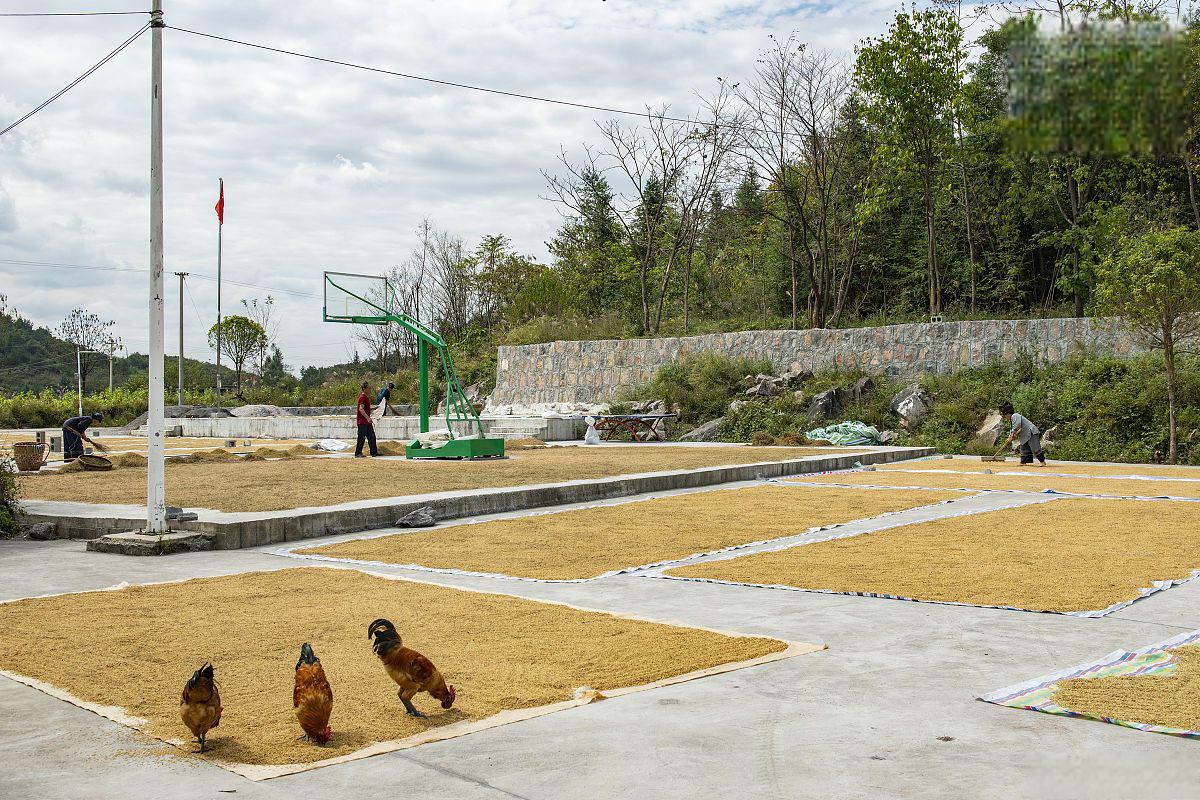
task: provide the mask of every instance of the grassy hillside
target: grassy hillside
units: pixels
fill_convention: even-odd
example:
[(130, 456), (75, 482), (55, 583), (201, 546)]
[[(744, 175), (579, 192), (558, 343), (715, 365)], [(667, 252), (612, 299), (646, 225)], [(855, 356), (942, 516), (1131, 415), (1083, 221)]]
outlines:
[[(14, 311), (0, 308), (0, 394), (23, 392), (39, 392), (44, 389), (73, 390), (76, 385), (76, 353), (73, 345), (58, 338), (47, 328), (37, 327)], [(118, 387), (144, 380), (148, 364), (147, 355), (134, 353), (128, 356), (113, 358), (113, 384)], [(87, 372), (85, 394), (108, 387), (108, 357), (95, 354), (84, 354), (81, 359)], [(213, 381), (214, 365), (185, 357), (185, 386), (209, 386)], [(166, 373), (167, 384), (172, 390), (176, 385), (176, 358), (168, 356)], [(223, 367), (222, 372), (225, 382), (232, 385), (233, 371)]]

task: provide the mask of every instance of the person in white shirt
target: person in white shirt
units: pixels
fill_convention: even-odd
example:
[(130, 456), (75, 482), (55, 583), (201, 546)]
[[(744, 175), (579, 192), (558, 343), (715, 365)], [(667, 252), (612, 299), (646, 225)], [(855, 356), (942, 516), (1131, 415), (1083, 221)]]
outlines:
[(1011, 402), (1005, 402), (1000, 406), (999, 410), (1003, 418), (1010, 423), (1010, 433), (1001, 446), (1001, 451), (1016, 439), (1020, 448), (1020, 463), (1024, 465), (1033, 463), (1036, 458), (1040, 466), (1046, 466), (1046, 461), (1041, 442), (1039, 429), (1028, 419), (1015, 411)]

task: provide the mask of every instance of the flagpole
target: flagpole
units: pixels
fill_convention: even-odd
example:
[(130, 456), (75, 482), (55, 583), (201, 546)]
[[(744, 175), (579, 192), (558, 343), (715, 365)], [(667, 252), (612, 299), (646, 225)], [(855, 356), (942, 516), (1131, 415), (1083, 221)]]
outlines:
[(221, 208), (218, 214), (218, 249), (217, 272), (217, 312), (218, 316), (217, 325), (216, 381), (217, 407), (222, 407), (221, 353), (222, 343), (221, 279), (222, 265), (223, 202), (223, 179), (220, 179), (220, 200)]

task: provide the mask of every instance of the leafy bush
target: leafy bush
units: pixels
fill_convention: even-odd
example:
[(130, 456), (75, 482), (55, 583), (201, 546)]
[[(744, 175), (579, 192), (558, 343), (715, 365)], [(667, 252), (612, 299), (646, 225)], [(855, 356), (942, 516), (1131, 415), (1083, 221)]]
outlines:
[(19, 531), (19, 518), (21, 513), (17, 504), (19, 497), (19, 484), (17, 474), (17, 465), (9, 458), (0, 456), (0, 538), (15, 536)]
[(744, 388), (742, 381), (746, 376), (771, 371), (771, 364), (766, 359), (730, 358), (710, 352), (687, 355), (679, 361), (661, 367), (648, 386), (632, 390), (626, 394), (637, 394), (636, 399), (654, 399), (663, 401), (669, 407), (679, 406), (680, 422), (689, 423), (701, 422), (723, 415), (732, 399), (741, 394)]
[[(1153, 461), (1156, 451), (1166, 452), (1167, 432), (1166, 384), (1159, 355), (1150, 354), (1130, 359), (1077, 355), (1059, 364), (1040, 368), (1027, 356), (1009, 364), (995, 364), (963, 370), (951, 375), (928, 376), (919, 383), (934, 397), (934, 409), (911, 431), (900, 428), (898, 417), (889, 409), (891, 397), (911, 382), (875, 377), (876, 390), (868, 397), (850, 404), (837, 421), (854, 420), (898, 433), (897, 444), (929, 446), (948, 453), (985, 454), (993, 449), (972, 439), (986, 415), (1007, 399), (1045, 431), (1057, 425), (1050, 456), (1065, 460), (1096, 460), (1143, 463)], [(749, 402), (727, 413), (716, 435), (720, 440), (750, 442), (758, 433), (778, 439), (790, 435), (801, 437), (807, 428), (807, 397), (835, 386), (850, 387), (860, 374), (829, 372), (814, 375), (803, 386), (805, 401), (788, 394)], [(1180, 463), (1200, 464), (1200, 360), (1185, 360), (1178, 363)], [(710, 409), (708, 418), (721, 416)]]

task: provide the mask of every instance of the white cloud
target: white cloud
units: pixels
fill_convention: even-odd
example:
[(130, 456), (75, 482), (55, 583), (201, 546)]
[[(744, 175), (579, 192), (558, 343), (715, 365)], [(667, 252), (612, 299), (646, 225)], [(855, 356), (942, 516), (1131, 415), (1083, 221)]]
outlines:
[[(277, 292), (284, 356), (294, 364), (344, 361), (349, 329), (319, 323), (322, 269), (380, 273), (406, 256), (424, 216), (472, 241), (487, 233), (505, 233), (523, 251), (543, 258), (560, 216), (544, 199), (541, 169), (553, 169), (561, 145), (571, 152), (595, 140), (595, 113), (332, 66), (209, 40), (165, 30), (166, 250), (168, 271), (191, 271), (191, 298), (185, 305), (188, 352), (202, 357), (207, 351), (203, 333), (215, 318), (215, 286), (199, 274), (215, 275), (217, 178), (226, 179), (225, 277), (315, 295), (307, 298)], [(221, 0), (185, 4), (168, 1), (167, 24), (443, 79), (628, 109), (667, 103), (682, 113), (695, 107), (694, 91), (711, 89), (717, 76), (743, 79), (753, 71), (756, 52), (792, 30), (818, 47), (849, 53), (858, 39), (881, 31), (890, 13), (876, 0), (834, 6), (771, 0), (421, 0), (295, 0), (284, 5)], [(141, 268), (148, 264), (148, 34), (69, 94), (0, 141), (0, 258)], [(41, 101), (137, 28), (136, 17), (0, 20), (5, 57), (0, 63), (0, 121), (7, 121)], [(146, 349), (146, 276), (140, 273), (75, 271), (0, 265), (0, 289), (27, 316), (51, 326), (78, 303), (117, 320), (121, 336), (134, 348)], [(168, 273), (168, 352), (174, 351), (176, 279)], [(224, 291), (224, 308), (268, 292), (228, 285)], [(71, 0), (43, 0), (44, 11), (73, 10)]]

